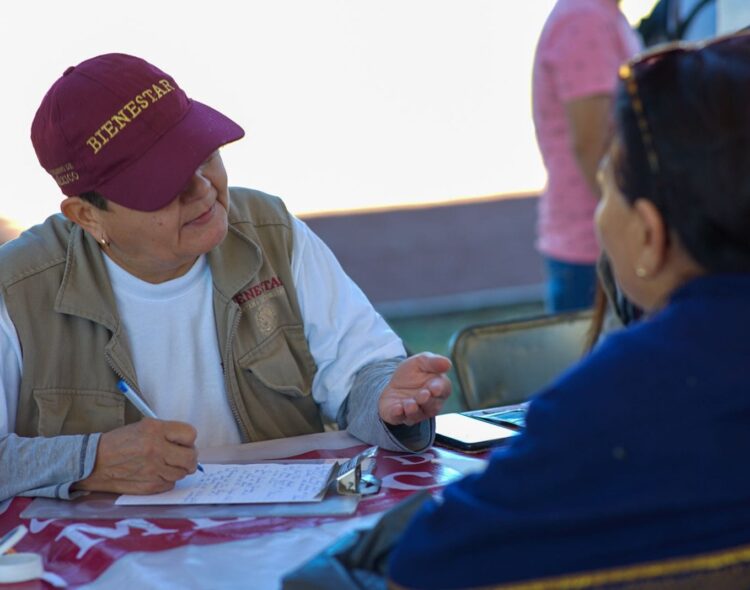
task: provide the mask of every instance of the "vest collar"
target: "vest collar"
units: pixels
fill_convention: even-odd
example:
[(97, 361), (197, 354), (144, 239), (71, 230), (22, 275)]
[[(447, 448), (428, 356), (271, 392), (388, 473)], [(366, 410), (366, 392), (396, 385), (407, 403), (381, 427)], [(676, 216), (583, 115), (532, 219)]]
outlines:
[(55, 311), (83, 317), (104, 325), (114, 333), (120, 323), (116, 314), (116, 307), (102, 253), (97, 242), (77, 225), (73, 225), (68, 241), (64, 274), (55, 302)]
[(229, 229), (223, 242), (207, 254), (208, 263), (211, 269), (214, 286), (226, 300), (230, 300), (250, 284), (260, 269), (263, 261), (261, 248), (251, 237), (243, 233), (232, 224), (230, 219)]

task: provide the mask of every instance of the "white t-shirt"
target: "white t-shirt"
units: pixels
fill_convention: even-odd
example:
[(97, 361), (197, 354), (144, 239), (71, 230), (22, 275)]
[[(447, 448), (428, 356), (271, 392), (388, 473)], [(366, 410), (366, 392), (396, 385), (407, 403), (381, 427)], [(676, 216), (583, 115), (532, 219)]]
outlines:
[[(202, 256), (183, 277), (159, 284), (151, 284), (134, 277), (105, 257), (116, 301), (144, 399), (161, 419), (186, 421), (197, 428), (199, 448), (237, 443), (241, 438), (228, 403), (215, 327), (212, 300), (212, 280), (209, 266)], [(371, 305), (361, 290), (345, 273), (329, 248), (300, 220), (293, 218), (292, 272), (309, 347), (318, 369), (313, 382), (313, 396), (327, 417), (335, 419), (339, 408), (350, 390), (357, 369), (369, 363), (406, 354), (401, 341)], [(16, 332), (5, 305), (0, 297), (0, 362), (3, 368), (0, 378), (0, 436), (14, 431), (23, 359)]]

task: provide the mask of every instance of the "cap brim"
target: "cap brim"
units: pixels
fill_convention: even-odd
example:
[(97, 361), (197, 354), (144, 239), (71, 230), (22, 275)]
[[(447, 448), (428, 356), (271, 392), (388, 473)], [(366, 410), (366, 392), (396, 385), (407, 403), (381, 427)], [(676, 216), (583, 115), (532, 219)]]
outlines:
[(244, 130), (230, 119), (207, 105), (192, 100), (188, 113), (174, 126), (161, 137), (134, 163), (114, 177), (95, 187), (104, 197), (128, 208), (143, 211), (154, 211), (162, 208), (171, 202), (186, 185), (199, 166), (217, 149), (244, 136)]

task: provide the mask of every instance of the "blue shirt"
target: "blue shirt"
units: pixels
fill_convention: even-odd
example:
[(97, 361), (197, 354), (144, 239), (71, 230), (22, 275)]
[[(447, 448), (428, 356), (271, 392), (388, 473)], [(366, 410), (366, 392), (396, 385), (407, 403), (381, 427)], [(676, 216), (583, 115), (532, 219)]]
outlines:
[(609, 336), (597, 349), (537, 396), (530, 405), (525, 433), (493, 454), (485, 473), (469, 476), (445, 489), (442, 503), (430, 502), (412, 521), (392, 554), (389, 573), (394, 581), (407, 587), (440, 589), (495, 584), (693, 554), (750, 542), (750, 471), (746, 466), (750, 445), (750, 275), (723, 275), (698, 278), (679, 289), (662, 311), (636, 325)]

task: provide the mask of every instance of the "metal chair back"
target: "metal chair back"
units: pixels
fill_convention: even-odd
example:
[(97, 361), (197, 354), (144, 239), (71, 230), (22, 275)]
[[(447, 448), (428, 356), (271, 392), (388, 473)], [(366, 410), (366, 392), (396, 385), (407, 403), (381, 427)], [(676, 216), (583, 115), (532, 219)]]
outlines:
[(545, 386), (582, 356), (592, 315), (590, 310), (579, 312), (558, 314), (518, 320), (475, 325), (464, 328), (453, 335), (450, 345), (452, 359), (466, 408), (470, 410), (519, 403)]

